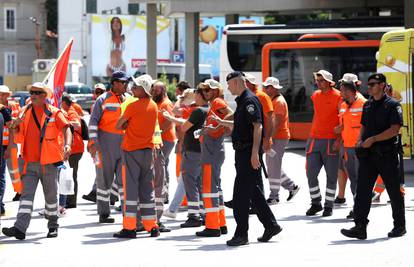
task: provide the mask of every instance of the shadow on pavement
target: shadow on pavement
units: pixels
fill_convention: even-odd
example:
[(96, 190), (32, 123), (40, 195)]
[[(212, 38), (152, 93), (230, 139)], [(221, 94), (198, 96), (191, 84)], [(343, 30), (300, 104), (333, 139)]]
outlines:
[(88, 222), (90, 223), (78, 224), (68, 225), (62, 226), (59, 228), (72, 229), (82, 229), (92, 227), (104, 226), (109, 225), (121, 225), (121, 223), (106, 224), (102, 224), (97, 222)]
[(92, 240), (85, 240), (80, 242), (84, 245), (102, 245), (114, 243), (118, 243), (127, 241), (132, 240), (136, 240), (134, 239), (118, 238), (114, 238), (113, 235), (115, 233), (109, 232), (104, 232), (106, 233), (101, 233), (85, 235), (85, 237), (95, 238)]
[(195, 233), (195, 232), (200, 229), (197, 228), (193, 228), (195, 229), (194, 234), (188, 235), (170, 236), (163, 237), (162, 233), (159, 239), (156, 240), (158, 241), (182, 241), (201, 242), (203, 239), (196, 236)]
[(318, 219), (307, 222), (310, 224), (328, 223), (340, 223), (353, 222), (353, 220), (348, 219), (344, 218), (340, 218), (332, 219), (328, 217), (319, 217)]
[(391, 238), (385, 237), (381, 237), (383, 238), (379, 238), (364, 240), (351, 239), (349, 240), (344, 240), (330, 241), (332, 242), (328, 245), (348, 245), (353, 244), (357, 245), (370, 244), (387, 241)]
[[(195, 246), (192, 248), (186, 248), (180, 250), (182, 251), (221, 251), (233, 249), (237, 248), (235, 247), (230, 247), (225, 244), (226, 243), (221, 243), (219, 244), (212, 244), (199, 246)], [(242, 246), (240, 247), (236, 247), (238, 248), (249, 247), (247, 246)]]
[(18, 240), (13, 237), (9, 237), (2, 235), (0, 238), (0, 242), (2, 245), (13, 244), (23, 244), (27, 243), (38, 244), (43, 244), (40, 242), (39, 241), (46, 238), (46, 233), (44, 233), (44, 236), (33, 238), (27, 238), (29, 235), (29, 237), (35, 235), (41, 234), (41, 232), (36, 232), (38, 233), (28, 233), (25, 240)]

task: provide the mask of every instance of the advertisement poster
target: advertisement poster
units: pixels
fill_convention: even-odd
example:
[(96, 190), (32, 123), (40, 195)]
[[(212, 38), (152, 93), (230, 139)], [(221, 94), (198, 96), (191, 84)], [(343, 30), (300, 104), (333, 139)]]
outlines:
[[(119, 70), (125, 71), (129, 74), (134, 74), (138, 67), (146, 62), (146, 16), (110, 15), (91, 15), (91, 36), (92, 70), (92, 76), (111, 76), (112, 72)], [(159, 62), (170, 62), (170, 38), (169, 29), (170, 21), (162, 17), (157, 17), (157, 58)]]
[[(223, 30), (225, 25), (225, 17), (202, 17), (200, 20), (200, 37), (199, 56), (200, 64), (208, 64), (212, 66), (212, 72), (214, 77), (219, 77), (220, 55), (220, 44), (222, 37)], [(239, 17), (239, 23), (244, 24), (263, 24), (263, 17)]]

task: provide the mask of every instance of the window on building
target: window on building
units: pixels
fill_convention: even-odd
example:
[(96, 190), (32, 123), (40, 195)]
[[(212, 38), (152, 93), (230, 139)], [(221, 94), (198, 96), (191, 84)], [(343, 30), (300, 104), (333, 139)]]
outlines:
[(129, 3), (128, 6), (128, 14), (133, 15), (138, 15), (140, 10), (140, 6), (139, 3)]
[(15, 31), (16, 29), (16, 9), (14, 8), (7, 8), (7, 6), (4, 10), (4, 21), (5, 31)]
[(5, 55), (5, 74), (8, 75), (15, 75), (17, 71), (17, 56), (15, 52), (6, 52)]
[(86, 13), (90, 13), (95, 14), (97, 13), (97, 0), (87, 0), (86, 3)]

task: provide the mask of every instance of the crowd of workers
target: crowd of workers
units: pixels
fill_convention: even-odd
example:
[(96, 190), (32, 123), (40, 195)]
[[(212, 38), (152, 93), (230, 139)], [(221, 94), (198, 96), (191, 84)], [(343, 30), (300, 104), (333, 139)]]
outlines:
[[(63, 94), (59, 109), (48, 102), (54, 92), (42, 83), (34, 83), (29, 91), (30, 98), (26, 106), (20, 108), (16, 103), (9, 101), (10, 89), (0, 85), (0, 121), (4, 155), (0, 170), (1, 180), (0, 201), (2, 215), (6, 164), (20, 205), (14, 226), (1, 229), (4, 235), (24, 240), (33, 209), (33, 202), (38, 182), (42, 183), (45, 202), (44, 216), (48, 221), (48, 237), (58, 237), (58, 217), (68, 208), (76, 208), (78, 164), (85, 149), (84, 140), (89, 139), (86, 147), (95, 162), (96, 178), (91, 191), (84, 199), (97, 202), (98, 223), (114, 223), (110, 208), (119, 198), (123, 219), (122, 229), (112, 235), (117, 238), (135, 238), (137, 232), (146, 231), (153, 238), (171, 230), (161, 223), (161, 216), (173, 218), (182, 204), (187, 206), (188, 218), (180, 227), (205, 227), (194, 234), (203, 237), (216, 237), (227, 234), (225, 205), (232, 208), (237, 225), (233, 238), (226, 242), (230, 247), (248, 244), (248, 213), (256, 213), (265, 230), (258, 241), (266, 242), (282, 231), (269, 207), (280, 202), (279, 193), (281, 186), (290, 192), (287, 201), (291, 201), (301, 188), (282, 171), (282, 157), (290, 138), (288, 106), (281, 92), (282, 87), (276, 77), (268, 77), (262, 84), (263, 90), (259, 89), (255, 77), (241, 72), (230, 73), (227, 77), (228, 90), (236, 97), (237, 108), (234, 112), (224, 100), (222, 85), (213, 79), (207, 79), (194, 89), (185, 81), (178, 83), (176, 89), (177, 100), (174, 104), (168, 97), (165, 84), (147, 75), (132, 78), (122, 71), (113, 72), (109, 90), (102, 84), (96, 84), (94, 92), (96, 98), (87, 128), (82, 118), (83, 114), (69, 95)], [(311, 97), (314, 109), (313, 122), (306, 148), (306, 168), (311, 204), (305, 215), (312, 216), (322, 211), (322, 216), (332, 216), (334, 204), (345, 203), (344, 193), (348, 176), (355, 205), (348, 217), (355, 220), (355, 228), (340, 230), (345, 236), (365, 239), (369, 212), (375, 182), (384, 185), (390, 196), (395, 228), (387, 235), (393, 237), (405, 235), (404, 197), (399, 132), (402, 122), (401, 105), (391, 97), (390, 87), (383, 74), (373, 74), (368, 79), (368, 101), (359, 91), (360, 82), (355, 74), (344, 74), (337, 90), (331, 73), (324, 69), (314, 73), (317, 89)], [(232, 200), (224, 203), (221, 185), (221, 168), (225, 160), (224, 137), (231, 135), (235, 156), (236, 175)], [(66, 159), (73, 169), (74, 195), (58, 197), (58, 173)], [(177, 187), (168, 209), (163, 208), (168, 201), (169, 181), (169, 158), (175, 146)], [(327, 177), (324, 204), (318, 178), (323, 165)], [(261, 171), (269, 180), (270, 194), (266, 201)], [(337, 181), (340, 186), (340, 193), (335, 200)]]

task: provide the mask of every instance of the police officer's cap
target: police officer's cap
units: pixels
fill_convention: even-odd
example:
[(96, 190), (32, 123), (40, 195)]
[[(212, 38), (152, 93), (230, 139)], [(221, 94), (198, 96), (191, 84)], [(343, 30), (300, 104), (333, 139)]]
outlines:
[(229, 73), (226, 78), (226, 81), (228, 81), (234, 78), (239, 77), (243, 77), (246, 75), (243, 72), (239, 71), (235, 71), (230, 73)]
[(375, 73), (371, 75), (368, 78), (368, 80), (374, 79), (378, 81), (379, 82), (387, 83), (386, 82), (386, 76), (384, 74), (380, 73)]

